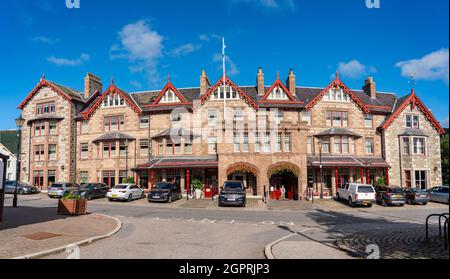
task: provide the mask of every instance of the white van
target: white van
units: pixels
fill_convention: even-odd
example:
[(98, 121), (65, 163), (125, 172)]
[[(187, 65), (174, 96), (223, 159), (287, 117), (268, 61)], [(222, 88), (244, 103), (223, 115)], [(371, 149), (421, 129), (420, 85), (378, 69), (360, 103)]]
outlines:
[(349, 206), (353, 207), (357, 205), (362, 205), (370, 207), (376, 202), (376, 193), (374, 188), (372, 185), (352, 183), (346, 183), (343, 188), (339, 188), (337, 195), (337, 200), (344, 200), (348, 201)]

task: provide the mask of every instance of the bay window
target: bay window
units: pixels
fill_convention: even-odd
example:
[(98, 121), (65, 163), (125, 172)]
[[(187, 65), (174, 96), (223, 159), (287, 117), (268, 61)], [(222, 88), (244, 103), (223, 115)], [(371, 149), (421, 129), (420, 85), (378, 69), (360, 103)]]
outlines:
[(414, 138), (413, 141), (414, 154), (421, 155), (425, 155), (426, 151), (425, 150), (425, 138)]

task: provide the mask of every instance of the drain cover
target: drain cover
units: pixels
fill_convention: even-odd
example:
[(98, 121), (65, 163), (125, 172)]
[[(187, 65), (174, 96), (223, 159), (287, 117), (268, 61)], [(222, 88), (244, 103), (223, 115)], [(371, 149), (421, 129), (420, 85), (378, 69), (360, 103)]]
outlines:
[(43, 240), (57, 237), (62, 235), (46, 232), (40, 232), (32, 234), (22, 236), (24, 237), (33, 240)]

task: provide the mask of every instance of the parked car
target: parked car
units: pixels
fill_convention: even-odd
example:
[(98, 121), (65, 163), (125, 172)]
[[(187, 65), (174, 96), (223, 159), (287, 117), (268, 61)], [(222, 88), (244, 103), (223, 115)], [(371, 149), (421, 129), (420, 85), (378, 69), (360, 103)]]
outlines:
[(91, 200), (95, 198), (105, 198), (109, 190), (109, 188), (106, 184), (102, 183), (84, 183), (80, 188), (78, 191), (74, 192), (74, 193), (79, 195), (87, 199), (87, 200)]
[(431, 197), (430, 192), (427, 191), (419, 188), (404, 188), (405, 196), (407, 204), (411, 205), (416, 204), (420, 204), (427, 205), (428, 201), (429, 203)]
[(406, 202), (405, 192), (404, 191), (401, 187), (393, 186), (377, 186), (376, 189), (376, 201), (383, 206), (396, 205), (400, 206), (404, 206)]
[(244, 185), (242, 181), (226, 181), (221, 189), (221, 191), (219, 197), (219, 206), (224, 206), (229, 205), (245, 207), (246, 205), (246, 190)]
[(78, 184), (72, 183), (55, 183), (49, 188), (48, 189), (48, 196), (51, 198), (61, 198), (67, 194), (69, 194), (75, 191), (79, 190), (80, 186)]
[(148, 194), (148, 201), (151, 202), (165, 202), (170, 203), (173, 201), (177, 200), (182, 199), (182, 195), (180, 186), (177, 186), (176, 184), (164, 182), (162, 183), (158, 183)]
[(126, 201), (130, 202), (136, 199), (138, 199), (145, 198), (145, 194), (143, 189), (142, 189), (136, 185), (132, 184), (119, 184), (114, 187), (107, 192), (107, 199), (110, 201), (120, 200), (121, 201)]
[(375, 195), (375, 188), (371, 185), (352, 183), (348, 183), (338, 190), (337, 197), (338, 201), (342, 200), (346, 200), (348, 202), (349, 206), (353, 207), (358, 205), (362, 205), (366, 206), (371, 207), (376, 200)]
[(437, 202), (449, 204), (449, 187), (447, 186), (438, 186), (440, 187), (435, 187), (430, 190), (431, 198), (429, 199), (433, 202)]
[(13, 194), (15, 193), (16, 183), (17, 185), (17, 193), (20, 195), (31, 194), (35, 194), (40, 192), (41, 191), (37, 188), (39, 187), (32, 186), (26, 183), (18, 181), (6, 181), (5, 184), (5, 193), (8, 194)]

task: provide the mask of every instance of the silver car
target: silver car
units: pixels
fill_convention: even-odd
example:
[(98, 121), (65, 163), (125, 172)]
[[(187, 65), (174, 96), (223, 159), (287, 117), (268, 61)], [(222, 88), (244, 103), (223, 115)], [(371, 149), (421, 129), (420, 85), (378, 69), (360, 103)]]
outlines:
[(435, 187), (430, 190), (431, 195), (431, 199), (429, 199), (433, 202), (437, 202), (449, 204), (449, 187), (447, 186), (438, 186), (440, 187)]
[(48, 196), (51, 198), (61, 198), (67, 194), (69, 194), (75, 191), (79, 190), (80, 186), (78, 184), (72, 183), (54, 183), (48, 190)]

